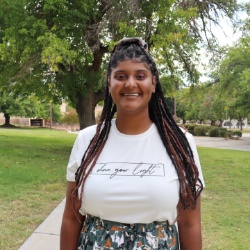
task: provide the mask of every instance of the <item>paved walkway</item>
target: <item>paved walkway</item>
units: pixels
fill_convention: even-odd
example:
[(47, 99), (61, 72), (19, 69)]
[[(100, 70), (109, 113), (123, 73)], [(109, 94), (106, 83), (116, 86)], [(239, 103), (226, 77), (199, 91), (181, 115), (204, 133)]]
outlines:
[(238, 139), (239, 140), (231, 139), (227, 139), (215, 137), (197, 137), (195, 136), (194, 138), (197, 146), (208, 147), (226, 149), (238, 150), (245, 151), (250, 151), (250, 133), (246, 134), (243, 134), (242, 138)]
[(19, 249), (20, 250), (59, 250), (59, 239), (61, 223), (62, 216), (65, 204), (65, 199), (62, 200), (62, 201), (39, 226), (32, 234), (24, 243)]
[[(65, 203), (65, 198), (51, 213), (45, 220), (32, 234), (18, 250), (59, 250), (59, 239), (61, 223), (62, 216)], [(250, 151), (250, 134), (244, 134), (242, 139), (236, 140), (226, 140), (222, 138), (200, 137), (195, 137), (195, 139), (197, 146), (218, 148), (229, 149), (237, 150)]]

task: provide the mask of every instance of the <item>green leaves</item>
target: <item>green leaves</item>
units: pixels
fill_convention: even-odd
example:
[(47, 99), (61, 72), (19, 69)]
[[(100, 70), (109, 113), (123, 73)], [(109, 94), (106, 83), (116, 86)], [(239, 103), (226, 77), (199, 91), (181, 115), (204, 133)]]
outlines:
[(57, 72), (59, 71), (58, 64), (62, 64), (66, 66), (69, 66), (70, 64), (74, 64), (74, 61), (77, 57), (77, 52), (73, 50), (70, 49), (71, 45), (70, 44), (66, 39), (62, 39), (58, 38), (55, 34), (51, 33), (45, 33), (45, 35), (43, 36), (38, 37), (37, 42), (42, 45), (40, 46), (44, 49), (42, 49), (41, 58), (41, 62), (49, 66), (49, 67), (53, 72)]
[[(136, 36), (143, 38), (148, 42), (150, 49), (160, 68), (166, 89), (171, 91), (168, 87), (168, 80), (172, 85), (197, 84), (199, 77), (197, 68), (198, 46), (202, 39), (201, 32), (208, 29), (210, 22), (218, 20), (213, 18), (223, 12), (230, 17), (236, 10), (236, 1), (193, 1), (171, 0), (112, 0), (108, 1), (100, 0), (14, 0), (10, 1), (0, 0), (0, 65), (4, 70), (0, 73), (1, 79), (0, 85), (4, 85), (10, 88), (14, 87), (19, 92), (35, 93), (39, 96), (48, 96), (49, 100), (53, 99), (59, 101), (61, 97), (68, 98), (75, 107), (80, 110), (81, 102), (89, 98), (85, 103), (97, 103), (105, 86), (105, 64), (111, 47), (123, 37)], [(78, 112), (83, 117), (83, 113)]]
[[(1, 112), (10, 116), (18, 116), (34, 118), (40, 118), (49, 119), (50, 115), (49, 110), (50, 110), (48, 102), (39, 100), (39, 98), (33, 95), (24, 95), (12, 93), (0, 92), (0, 112)], [(61, 114), (60, 110), (58, 105), (53, 105), (53, 117), (54, 121), (56, 121), (60, 120)]]
[(235, 108), (234, 109), (238, 115), (245, 116), (249, 115), (250, 99), (249, 100), (250, 92), (250, 59), (250, 36), (247, 36), (240, 39), (234, 46), (230, 48), (224, 60), (219, 63), (218, 78), (219, 80), (218, 85), (221, 86), (222, 91), (226, 93), (231, 104), (230, 106)]

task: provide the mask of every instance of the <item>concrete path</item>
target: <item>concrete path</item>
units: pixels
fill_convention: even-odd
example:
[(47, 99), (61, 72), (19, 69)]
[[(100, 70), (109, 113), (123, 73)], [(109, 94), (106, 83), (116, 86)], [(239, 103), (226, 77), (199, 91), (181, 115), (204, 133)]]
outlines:
[[(62, 216), (65, 204), (65, 198), (51, 213), (45, 220), (32, 234), (18, 250), (59, 250), (59, 239), (61, 223)], [(246, 151), (250, 151), (250, 134), (244, 134), (242, 139), (236, 140), (226, 140), (222, 138), (200, 137), (194, 137), (196, 142), (197, 146), (217, 148), (239, 150)]]
[(250, 151), (250, 133), (246, 134), (243, 134), (242, 138), (238, 139), (239, 140), (231, 139), (227, 139), (215, 137), (197, 137), (195, 136), (194, 138), (197, 146), (208, 147), (226, 149), (239, 150), (246, 151)]
[(39, 225), (39, 226), (32, 234), (24, 243), (19, 249), (20, 250), (59, 250), (59, 237), (60, 233), (61, 221), (65, 204), (65, 199), (63, 199), (61, 203), (55, 208), (45, 220), (44, 222)]

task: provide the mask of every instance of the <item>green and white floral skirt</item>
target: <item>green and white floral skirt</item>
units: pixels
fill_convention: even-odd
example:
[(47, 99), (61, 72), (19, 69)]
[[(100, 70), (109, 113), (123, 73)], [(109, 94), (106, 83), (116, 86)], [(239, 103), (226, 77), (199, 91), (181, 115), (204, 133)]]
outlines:
[(101, 219), (97, 217), (91, 216), (88, 215), (85, 220), (79, 241), (78, 250), (106, 250), (110, 249), (117, 250), (157, 250), (179, 250), (179, 245), (178, 234), (175, 224), (171, 225), (167, 222), (154, 222), (147, 224), (125, 224)]

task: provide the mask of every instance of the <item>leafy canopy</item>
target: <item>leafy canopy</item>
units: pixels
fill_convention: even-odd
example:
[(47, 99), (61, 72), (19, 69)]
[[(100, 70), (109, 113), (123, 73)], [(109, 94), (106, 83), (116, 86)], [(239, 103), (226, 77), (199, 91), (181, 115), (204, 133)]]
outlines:
[[(84, 117), (89, 117), (87, 106), (91, 108), (93, 114), (94, 107), (103, 97), (103, 91), (105, 84), (105, 76), (104, 71), (108, 53), (113, 45), (123, 37), (134, 36), (142, 37), (149, 45), (152, 53), (156, 59), (162, 76), (166, 79), (165, 84), (170, 93), (173, 89), (168, 87), (180, 85), (184, 82), (197, 83), (199, 76), (197, 69), (199, 44), (204, 40), (202, 33), (211, 33), (210, 26), (211, 21), (217, 23), (220, 16), (225, 15), (231, 19), (238, 7), (235, 0), (222, 2), (218, 0), (208, 1), (160, 0), (109, 0), (35, 0), (1, 0), (0, 5), (0, 19), (2, 24), (0, 28), (0, 64), (3, 70), (4, 80), (0, 85), (13, 87), (19, 91), (26, 91), (59, 102), (62, 97), (67, 98), (76, 109), (80, 118), (81, 128), (93, 122), (93, 116), (87, 123)], [(211, 40), (206, 40), (211, 45)]]

